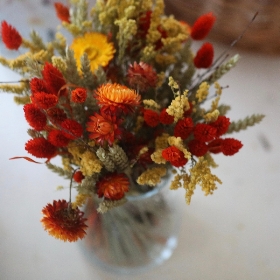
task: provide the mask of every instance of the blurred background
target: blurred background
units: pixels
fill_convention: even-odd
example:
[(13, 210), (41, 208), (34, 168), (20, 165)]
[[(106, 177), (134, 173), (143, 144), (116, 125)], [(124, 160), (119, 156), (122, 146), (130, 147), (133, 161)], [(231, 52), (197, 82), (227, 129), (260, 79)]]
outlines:
[[(237, 280), (276, 280), (280, 279), (280, 140), (279, 126), (280, 112), (280, 24), (279, 1), (196, 1), (170, 0), (167, 4), (167, 12), (177, 14), (182, 19), (192, 24), (197, 16), (210, 11), (217, 15), (217, 22), (208, 40), (214, 43), (216, 57), (226, 49), (232, 55), (239, 52), (241, 59), (237, 66), (221, 79), (220, 84), (229, 87), (223, 91), (222, 102), (233, 106), (228, 116), (234, 121), (255, 113), (266, 114), (265, 118), (261, 124), (233, 136), (242, 141), (244, 145), (240, 152), (233, 157), (215, 156), (219, 167), (213, 172), (224, 182), (212, 196), (206, 198), (198, 188), (190, 206), (185, 205), (183, 191), (180, 201), (183, 213), (182, 223), (179, 229), (179, 245), (170, 259), (161, 266), (145, 273), (128, 276), (113, 275), (102, 271), (88, 258), (84, 257), (81, 242), (70, 244), (61, 242), (49, 236), (43, 229), (40, 222), (42, 208), (54, 199), (68, 198), (68, 190), (57, 191), (56, 187), (60, 185), (67, 186), (67, 182), (51, 172), (43, 165), (31, 163), (23, 160), (8, 160), (13, 156), (27, 156), (24, 146), (29, 137), (26, 133), (28, 126), (24, 118), (22, 107), (14, 104), (12, 95), (1, 92), (0, 107), (0, 138), (1, 144), (0, 175), (0, 245), (1, 259), (0, 263), (1, 279), (6, 280), (65, 279), (72, 280), (81, 279), (108, 280), (121, 279), (202, 280)], [(31, 0), (0, 0), (0, 21), (4, 20), (16, 27), (23, 36), (27, 36), (31, 28), (35, 29), (47, 40), (52, 37), (59, 22), (55, 16), (53, 5), (55, 1)], [(0, 66), (0, 82), (17, 81), (19, 76)], [(238, 37), (251, 20), (257, 10), (259, 15), (235, 47), (229, 50), (230, 43)], [(0, 42), (0, 55), (13, 57), (13, 53), (6, 50)], [(199, 47), (200, 43), (193, 47)]]

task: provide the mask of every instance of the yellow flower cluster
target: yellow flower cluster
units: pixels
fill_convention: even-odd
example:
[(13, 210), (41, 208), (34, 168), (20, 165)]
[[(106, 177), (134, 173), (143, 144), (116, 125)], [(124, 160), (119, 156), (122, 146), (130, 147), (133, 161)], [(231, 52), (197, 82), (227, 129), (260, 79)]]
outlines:
[(100, 173), (100, 172), (102, 168), (102, 164), (100, 160), (96, 157), (96, 154), (88, 150), (82, 154), (81, 157), (80, 165), (80, 169), (84, 176), (90, 176), (95, 173)]
[(207, 97), (209, 93), (209, 87), (210, 87), (208, 83), (206, 82), (202, 82), (199, 87), (199, 88), (196, 93), (196, 97), (198, 100), (198, 102), (200, 102), (204, 101)]
[(155, 186), (159, 183), (160, 183), (162, 177), (166, 175), (167, 172), (166, 167), (156, 167), (148, 169), (145, 171), (138, 177), (137, 182), (138, 184), (143, 185)]

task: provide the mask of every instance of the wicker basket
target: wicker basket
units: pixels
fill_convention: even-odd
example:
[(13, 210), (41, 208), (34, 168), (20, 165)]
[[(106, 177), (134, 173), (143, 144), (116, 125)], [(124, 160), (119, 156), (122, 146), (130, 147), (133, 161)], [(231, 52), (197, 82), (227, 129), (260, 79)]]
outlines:
[(166, 14), (174, 14), (178, 19), (183, 20), (191, 24), (201, 15), (211, 11), (216, 15), (217, 19), (213, 29), (210, 34), (211, 38), (225, 44), (229, 44), (239, 37), (243, 32), (251, 21), (257, 11), (259, 13), (245, 33), (241, 40), (237, 43), (237, 47), (244, 48), (251, 51), (265, 52), (266, 53), (280, 55), (280, 1), (278, 0), (221, 0), (165, 0), (166, 10)]

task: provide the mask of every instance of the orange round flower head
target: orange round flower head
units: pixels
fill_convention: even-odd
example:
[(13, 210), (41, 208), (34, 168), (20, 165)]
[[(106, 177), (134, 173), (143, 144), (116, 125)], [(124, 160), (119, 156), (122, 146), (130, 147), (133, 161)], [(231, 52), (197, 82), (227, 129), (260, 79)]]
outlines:
[(62, 133), (66, 138), (73, 140), (78, 138), (82, 136), (83, 134), (83, 128), (81, 124), (74, 120), (70, 119), (66, 119), (61, 123)]
[(201, 40), (205, 38), (208, 34), (212, 28), (215, 22), (216, 18), (213, 14), (213, 13), (210, 12), (201, 16), (196, 20), (191, 29), (191, 37), (195, 40)]
[(123, 173), (112, 173), (112, 174), (105, 176), (99, 181), (98, 181), (96, 185), (97, 187), (97, 193), (99, 197), (104, 197), (110, 200), (119, 200), (123, 198), (125, 194), (125, 192), (128, 192), (129, 188), (129, 180), (127, 176)]
[(84, 88), (78, 88), (74, 89), (71, 93), (71, 101), (75, 102), (76, 103), (82, 103), (86, 101), (87, 95), (87, 90)]
[(61, 3), (59, 2), (55, 2), (54, 4), (57, 16), (59, 19), (68, 23), (70, 23), (70, 17), (69, 8)]
[(194, 135), (195, 139), (199, 140), (203, 142), (208, 142), (212, 140), (216, 137), (216, 128), (213, 127), (208, 124), (200, 123), (198, 123), (194, 128)]
[(161, 123), (166, 125), (171, 124), (174, 122), (174, 116), (169, 115), (166, 111), (166, 108), (164, 108), (161, 112), (159, 116), (159, 120)]
[(65, 241), (74, 242), (78, 240), (83, 238), (86, 234), (86, 230), (87, 226), (84, 222), (88, 219), (83, 218), (84, 213), (79, 210), (78, 208), (72, 209), (68, 202), (64, 200), (57, 200), (59, 201), (54, 200), (52, 204), (48, 204), (44, 207), (42, 211), (43, 215), (41, 222), (45, 230), (52, 236), (56, 238)]
[(194, 58), (194, 64), (196, 68), (209, 68), (212, 64), (214, 56), (214, 49), (212, 44), (207, 42), (205, 42), (197, 52), (196, 56)]
[(230, 123), (230, 119), (224, 116), (218, 116), (217, 120), (208, 124), (216, 128), (216, 137), (218, 137), (226, 133), (229, 127)]
[(81, 171), (79, 170), (74, 173), (73, 178), (77, 183), (81, 183), (82, 181), (85, 177)]
[(7, 23), (6, 21), (2, 21), (1, 26), (1, 30), (2, 40), (6, 47), (11, 50), (17, 50), (20, 46), (22, 43), (22, 38), (18, 31), (12, 26)]
[(187, 117), (183, 119), (180, 119), (176, 124), (174, 130), (174, 136), (177, 137), (181, 137), (183, 140), (188, 138), (191, 133), (193, 130), (194, 125), (192, 119), (193, 118)]
[(47, 159), (51, 158), (55, 156), (58, 149), (43, 137), (37, 137), (39, 138), (30, 139), (25, 145), (25, 150), (29, 153), (38, 158), (47, 158)]
[(56, 107), (53, 107), (49, 109), (48, 108), (47, 113), (48, 117), (51, 122), (55, 125), (60, 125), (65, 119), (66, 121), (67, 116), (65, 112), (61, 109)]
[(122, 121), (123, 120), (117, 120), (116, 116), (113, 116), (107, 115), (102, 111), (101, 110), (101, 114), (95, 113), (90, 117), (90, 121), (87, 124), (87, 129), (90, 133), (89, 138), (91, 139), (95, 139), (98, 144), (99, 142), (102, 146), (104, 142), (105, 141), (109, 141), (108, 142), (111, 146), (115, 140), (116, 139), (120, 139), (121, 133), (121, 129), (120, 131), (119, 126)]
[(43, 92), (34, 92), (30, 97), (32, 103), (42, 109), (48, 109), (55, 106), (58, 102), (58, 97), (54, 94), (50, 94)]
[(222, 143), (221, 148), (223, 154), (227, 156), (229, 156), (233, 155), (239, 151), (242, 148), (243, 144), (239, 140), (232, 138), (225, 138)]
[(40, 79), (36, 77), (35, 77), (31, 79), (30, 84), (31, 91), (33, 94), (37, 92), (42, 92), (49, 93), (49, 91), (45, 82), (43, 79)]
[(50, 131), (48, 135), (48, 141), (52, 144), (57, 147), (63, 147), (67, 146), (70, 141), (70, 139), (64, 136), (64, 135), (61, 130), (56, 129), (54, 129)]
[(178, 148), (174, 146), (170, 146), (162, 151), (162, 157), (166, 160), (170, 162), (173, 166), (178, 167), (184, 166), (188, 161), (189, 160), (184, 157), (184, 153), (178, 149)]
[(107, 113), (113, 113), (122, 112), (126, 114), (134, 111), (135, 107), (140, 104), (141, 96), (134, 91), (125, 86), (118, 84), (111, 84), (107, 83), (100, 86), (95, 92), (95, 96), (97, 100), (99, 105), (101, 106), (103, 111)]
[(207, 153), (208, 149), (207, 144), (206, 146), (205, 142), (204, 142), (194, 139), (188, 143), (189, 151), (190, 151), (192, 155), (194, 155), (198, 157), (204, 156)]

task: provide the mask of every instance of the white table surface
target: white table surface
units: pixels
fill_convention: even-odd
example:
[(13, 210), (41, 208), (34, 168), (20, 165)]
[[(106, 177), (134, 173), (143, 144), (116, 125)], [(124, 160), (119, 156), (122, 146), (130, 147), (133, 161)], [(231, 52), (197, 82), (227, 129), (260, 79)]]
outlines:
[[(43, 229), (39, 221), (42, 207), (54, 199), (68, 198), (68, 190), (56, 191), (56, 186), (67, 183), (41, 165), (21, 160), (9, 161), (10, 157), (27, 155), (24, 149), (24, 144), (29, 138), (26, 132), (28, 126), (24, 118), (22, 107), (14, 104), (12, 95), (1, 93), (0, 100), (0, 140), (1, 146), (0, 169), (0, 253), (0, 280), (42, 280), (47, 279), (56, 280), (61, 279), (74, 280), (78, 279), (111, 280), (117, 279), (206, 280), (280, 280), (280, 139), (279, 127), (280, 111), (280, 57), (272, 57), (238, 51), (241, 56), (240, 64), (220, 81), (223, 86), (229, 85), (221, 99), (233, 107), (229, 115), (234, 120), (255, 113), (264, 113), (266, 117), (261, 124), (234, 136), (242, 141), (244, 146), (239, 153), (232, 157), (216, 156), (216, 161), (221, 165), (214, 172), (222, 179), (223, 183), (212, 197), (205, 197), (198, 188), (190, 206), (185, 205), (183, 192), (180, 203), (183, 209), (183, 217), (179, 235), (179, 245), (173, 255), (164, 265), (144, 273), (131, 276), (117, 276), (100, 271), (89, 259), (85, 259), (81, 250), (80, 243), (63, 243), (49, 236)], [(18, 78), (9, 71), (0, 67), (0, 81), (12, 81)], [(217, 46), (216, 53), (222, 52), (223, 47)]]

